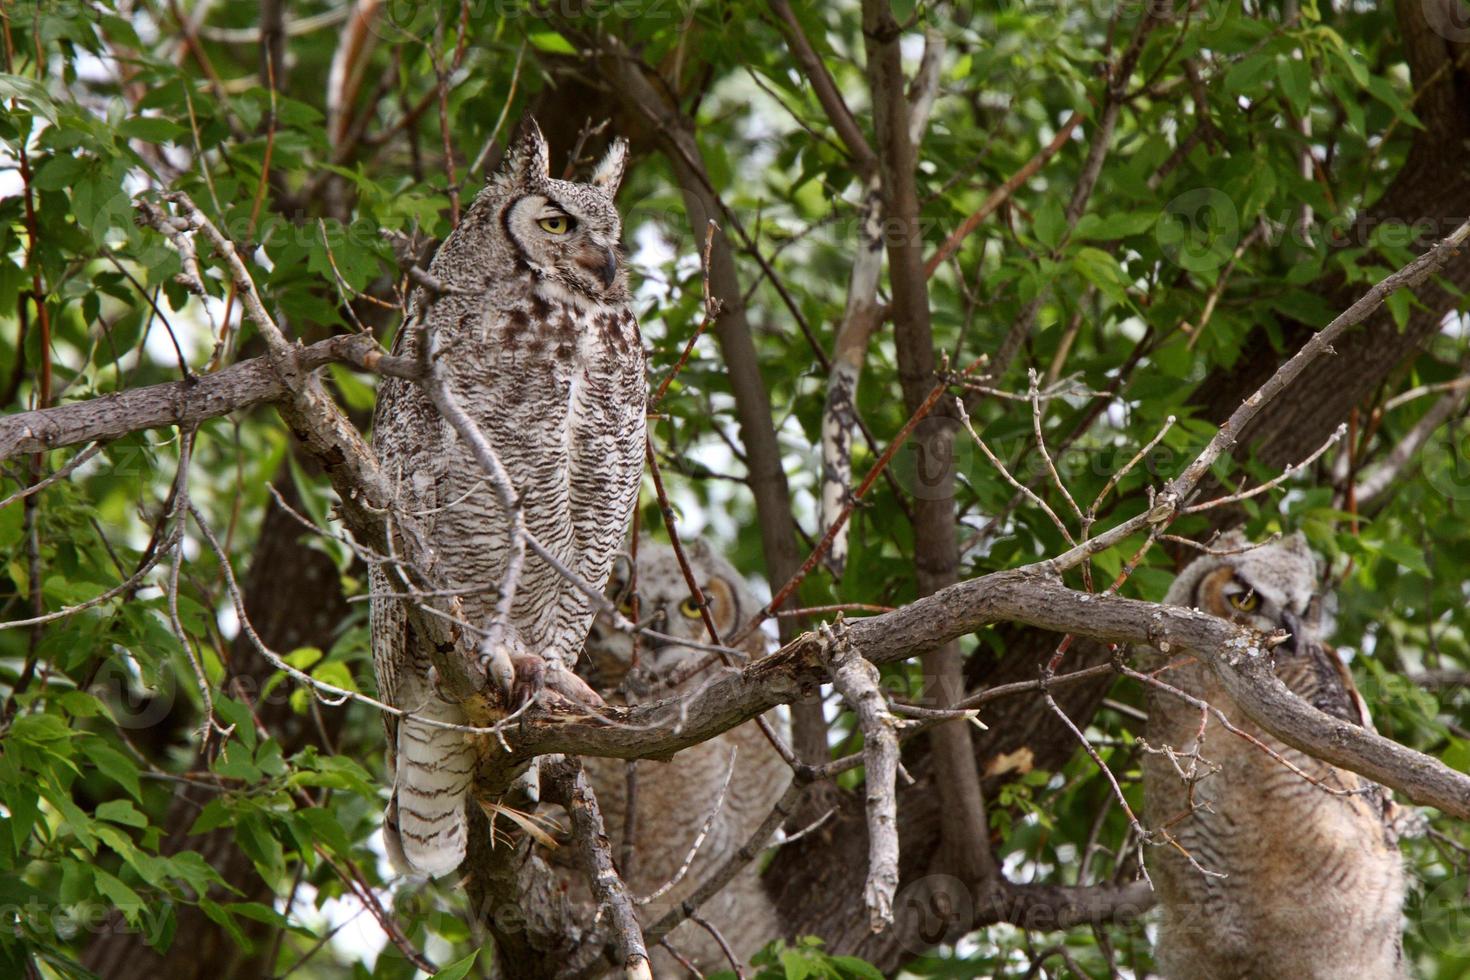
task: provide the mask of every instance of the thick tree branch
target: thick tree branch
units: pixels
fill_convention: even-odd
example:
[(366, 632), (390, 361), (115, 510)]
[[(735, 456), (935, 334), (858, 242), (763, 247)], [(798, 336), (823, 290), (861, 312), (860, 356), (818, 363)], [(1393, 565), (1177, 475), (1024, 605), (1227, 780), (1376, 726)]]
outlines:
[(824, 643), (833, 684), (855, 714), (864, 737), (864, 756), (869, 848), (867, 879), (864, 888), (864, 901), (869, 913), (869, 928), (876, 934), (891, 925), (893, 920), (893, 897), (899, 883), (896, 784), (899, 753), (896, 731), (898, 723), (889, 711), (880, 686), (880, 675), (876, 666), (856, 653), (846, 640), (846, 627), (840, 620), (835, 627), (823, 626), (820, 632)]
[[(191, 428), (211, 419), (262, 403), (280, 401), (288, 392), (268, 358), (260, 357), (239, 363), (210, 374), (190, 376), (184, 380), (128, 390), (83, 401), (0, 417), (0, 461), (22, 453), (39, 452), (95, 440), (105, 441), (150, 428), (169, 426)], [(374, 362), (381, 357), (375, 339), (366, 335), (337, 336), (296, 350), (296, 359), (301, 370), (308, 372), (331, 362), (347, 363), (370, 370), (379, 366)]]
[[(1329, 717), (1290, 692), (1275, 676), (1267, 636), (1195, 610), (1070, 589), (1040, 564), (991, 574), (955, 585), (889, 613), (849, 622), (847, 638), (853, 649), (875, 664), (898, 662), (995, 623), (1012, 622), (1060, 633), (1072, 633), (1105, 643), (1149, 645), (1168, 653), (1190, 652), (1211, 665), (1247, 716), (1269, 734), (1302, 751), (1398, 791), (1415, 803), (1433, 806), (1458, 819), (1470, 819), (1470, 777), (1369, 730)], [(633, 707), (605, 709), (606, 721), (527, 719), (524, 734), (511, 740), (516, 758), (555, 752), (628, 758), (663, 758), (802, 695), (803, 689), (825, 679), (824, 644), (816, 634), (807, 634), (777, 652), (691, 695)]]
[(789, 49), (804, 75), (836, 132), (853, 159), (855, 171), (864, 178), (877, 175), (878, 159), (845, 101), (838, 86), (821, 58), (816, 52), (787, 0), (771, 0), (770, 7), (778, 19)]
[(544, 765), (542, 775), (548, 782), (549, 799), (562, 805), (569, 816), (577, 854), (602, 912), (609, 919), (626, 980), (651, 980), (650, 962), (632, 899), (625, 884), (614, 866), (610, 844), (599, 805), (579, 760), (562, 759)]

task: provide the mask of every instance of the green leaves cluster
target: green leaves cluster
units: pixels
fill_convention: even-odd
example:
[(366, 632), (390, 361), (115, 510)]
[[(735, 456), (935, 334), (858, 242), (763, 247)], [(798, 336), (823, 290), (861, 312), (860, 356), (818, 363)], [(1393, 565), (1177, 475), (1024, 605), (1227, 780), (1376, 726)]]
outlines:
[[(327, 102), (341, 3), (290, 3), (285, 69), (274, 89), (262, 80), (258, 3), (209, 4), (188, 43), (171, 3), (39, 0), (26, 16), (10, 15), (0, 104), (0, 389), (7, 413), (36, 405), (48, 363), (53, 402), (76, 401), (182, 377), (257, 349), (231, 282), (205, 261), (204, 297), (190, 293), (176, 249), (133, 221), (135, 201), (183, 189), (236, 241), (272, 312), (304, 341), (361, 328), (392, 333), (399, 261), (381, 231), (438, 239), (485, 175), (469, 168), (528, 108), (597, 73), (580, 62), (583, 38), (610, 32), (666, 76), (673, 99), (696, 116), (698, 145), (724, 204), (803, 537), (815, 538), (822, 414), (828, 356), (846, 301), (862, 182), (762, 2), (591, 4), (576, 16), (527, 3), (387, 4), (348, 106)], [(1144, 490), (1174, 475), (1215, 432), (1189, 398), (1203, 380), (1240, 368), (1246, 337), (1263, 329), (1280, 354), (1338, 312), (1318, 286), (1373, 282), (1416, 250), (1404, 227), (1354, 223), (1385, 191), (1422, 127), (1391, 10), (1205, 2), (1148, 32), (1093, 191), (1067, 220), (1102, 119), (1106, 71), (1138, 29), (1143, 6), (986, 2), (896, 10), (945, 39), (941, 92), (919, 155), (923, 243), (928, 254), (1079, 113), (1077, 132), (929, 281), (937, 346), (959, 367), (996, 350), (1033, 304), (1036, 325), (999, 387), (1024, 392), (1026, 368), (1066, 391), (1047, 401), (1043, 429), (1069, 491), (1084, 507), (1171, 415), (1178, 421), (1103, 506), (1105, 525), (1140, 512)], [(131, 930), (157, 950), (180, 942), (180, 916), (202, 914), (268, 974), (407, 978), (414, 968), (390, 945), (379, 956), (334, 938), (340, 899), (385, 886), (375, 845), (383, 769), (380, 721), (363, 707), (332, 708), (277, 678), (245, 690), (225, 684), (250, 661), (217, 561), (191, 526), (174, 603), (167, 559), (121, 595), (39, 627), (0, 629), (0, 972), (19, 975), (26, 960), (71, 977), (100, 936)], [(1301, 528), (1339, 573), (1339, 640), (1383, 732), (1463, 768), (1470, 764), (1464, 681), (1426, 687), (1414, 677), (1470, 668), (1464, 590), (1470, 567), (1464, 432), (1454, 426), (1433, 437), (1382, 504), (1355, 514), (1330, 489), (1335, 451), (1305, 478), (1242, 505), (1252, 534)], [(171, 526), (181, 435), (166, 430), (125, 437), (33, 500), (0, 507), (0, 620), (91, 602), (147, 564)], [(716, 340), (706, 336), (671, 388), (654, 431), (686, 533), (708, 533), (743, 570), (763, 572), (728, 371)], [(1000, 788), (991, 817), (999, 855), (1040, 881), (1074, 884), (1083, 841), (1100, 841), (1090, 880), (1125, 872), (1127, 822), (1087, 758), (1050, 773), (1031, 769)], [(270, 481), (291, 482), (309, 519), (331, 522), (325, 483), (293, 458), (280, 420), (264, 411), (206, 423), (194, 437), (189, 496), (222, 535), (238, 576), (256, 556)], [(667, 374), (704, 314), (700, 249), (667, 160), (638, 158), (620, 198), (655, 384)], [(848, 573), (840, 583), (814, 575), (802, 600), (897, 605), (913, 598), (913, 532), (905, 513), (921, 462), (905, 450), (854, 517)], [(1062, 549), (1063, 537), (960, 433), (955, 443), (965, 575), (1009, 567)], [(1464, 369), (1463, 335), (1445, 331), (1362, 412), (1346, 466), (1370, 465), (1407, 436)], [(1470, 962), (1446, 896), (1461, 879), (1462, 828), (1409, 845), (1418, 880), (1408, 947), (1428, 976), (1462, 976)], [(806, 34), (871, 137), (858, 5), (794, 5)], [(390, 908), (408, 938), (455, 978), (480, 972), (459, 897), (428, 892)], [(853, 468), (861, 476), (904, 423), (892, 330), (872, 340), (856, 406), (873, 440), (858, 440)], [(1036, 452), (1027, 404), (983, 397), (972, 408), (977, 427), (1014, 474), (1070, 519)], [(363, 605), (288, 656), (288, 661), (342, 688), (370, 690)], [(1035, 953), (1031, 936), (1000, 929), (914, 964), (916, 976), (1002, 973)], [(1088, 730), (1137, 809), (1136, 690), (1121, 686)], [(763, 953), (760, 977), (869, 978), (872, 968), (806, 940)], [(1122, 587), (1129, 596), (1161, 598), (1175, 561), (1155, 548)], [(340, 402), (366, 426), (372, 381), (337, 367), (327, 375)], [(1077, 930), (1060, 943), (1083, 971), (1107, 975), (1098, 938)], [(345, 543), (313, 536), (357, 598), (366, 578)], [(225, 837), (262, 883), (224, 878), (209, 833)], [(1097, 556), (1093, 575), (1109, 582), (1143, 544), (1139, 537)], [(1218, 468), (1226, 490), (1278, 474), (1247, 459)], [(1137, 927), (1107, 934), (1143, 970), (1148, 945)], [(33, 480), (30, 460), (9, 461), (0, 497)], [(965, 642), (982, 661), (1005, 652), (997, 630)], [(892, 668), (893, 690), (920, 690), (917, 666)], [(615, 123), (646, 147), (648, 121), (621, 114)], [(1401, 328), (1417, 301), (1402, 293), (1389, 306)], [(34, 473), (52, 472), (75, 455), (45, 453)], [(212, 692), (213, 728), (196, 680), (196, 661)], [(1171, 530), (1201, 537), (1208, 520), (1191, 517)], [(349, 152), (331, 133), (362, 134)]]

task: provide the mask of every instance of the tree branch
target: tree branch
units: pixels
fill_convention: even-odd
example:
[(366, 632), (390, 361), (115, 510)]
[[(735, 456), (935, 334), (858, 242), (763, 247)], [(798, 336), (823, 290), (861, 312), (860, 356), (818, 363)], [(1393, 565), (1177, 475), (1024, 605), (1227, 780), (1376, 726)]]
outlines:
[(548, 799), (563, 805), (570, 819), (577, 853), (601, 910), (610, 921), (626, 980), (651, 980), (650, 961), (632, 899), (625, 884), (614, 866), (610, 844), (599, 805), (579, 760), (561, 759), (544, 765), (542, 774), (549, 784)]
[[(1413, 802), (1433, 806), (1458, 819), (1470, 819), (1470, 776), (1366, 729), (1330, 717), (1291, 693), (1275, 676), (1266, 636), (1195, 610), (1069, 589), (1041, 563), (961, 582), (894, 611), (848, 623), (848, 642), (865, 658), (878, 665), (903, 660), (990, 625), (1008, 621), (1060, 633), (1072, 633), (1105, 643), (1150, 645), (1164, 652), (1188, 651), (1211, 665), (1247, 716), (1269, 734), (1295, 748), (1402, 793)], [(510, 739), (516, 759), (551, 752), (630, 758), (665, 758), (797, 697), (826, 678), (821, 639), (810, 632), (773, 654), (691, 695), (628, 708), (606, 708), (607, 721), (528, 718), (522, 735)]]
[[(906, 408), (913, 414), (925, 402), (934, 379), (935, 358), (916, 178), (917, 149), (910, 137), (910, 107), (906, 98), (900, 44), (901, 30), (886, 0), (863, 0), (862, 17), (880, 165), (898, 373)], [(989, 850), (984, 799), (974, 761), (969, 725), (961, 721), (939, 725), (930, 735), (939, 772), (938, 789), (941, 799), (942, 843), (967, 877), (994, 874), (995, 862)], [(914, 564), (919, 595), (928, 595), (957, 581), (958, 553), (953, 470), (947, 467), (940, 480), (915, 502)], [(939, 707), (950, 707), (963, 695), (962, 660), (957, 644), (945, 642), (924, 653), (924, 697)], [(930, 429), (931, 447), (938, 458), (946, 458), (955, 432), (941, 424)]]
[[(287, 390), (268, 358), (260, 356), (206, 375), (194, 375), (184, 380), (128, 390), (51, 408), (0, 416), (0, 461), (22, 453), (45, 451), (94, 440), (105, 441), (146, 429), (167, 426), (190, 428), (227, 413), (286, 398)], [(348, 363), (369, 370), (381, 369), (381, 361), (390, 360), (379, 353), (375, 339), (366, 335), (342, 335), (295, 350), (299, 369), (308, 372), (331, 362)]]

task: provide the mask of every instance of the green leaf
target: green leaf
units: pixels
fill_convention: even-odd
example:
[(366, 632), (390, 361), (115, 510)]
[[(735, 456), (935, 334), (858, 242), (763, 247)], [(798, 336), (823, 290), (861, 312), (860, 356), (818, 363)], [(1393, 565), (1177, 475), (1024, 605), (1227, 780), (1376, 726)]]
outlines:
[(82, 752), (100, 771), (126, 790), (137, 802), (142, 803), (142, 794), (138, 767), (129, 759), (121, 753), (95, 739), (87, 739), (82, 742)]
[(479, 954), (478, 949), (467, 956), (447, 966), (433, 974), (433, 980), (463, 980), (474, 966)]
[(831, 962), (841, 968), (850, 975), (865, 980), (884, 980), (883, 973), (870, 963), (853, 956), (831, 956)]
[(43, 190), (60, 190), (70, 186), (88, 167), (86, 160), (70, 155), (58, 155), (50, 158), (37, 170), (32, 183), (34, 187)]
[(53, 123), (57, 123), (58, 115), (55, 104), (41, 84), (30, 78), (11, 74), (0, 73), (0, 100), (16, 100), (27, 107), (33, 112)]
[(161, 117), (134, 117), (123, 122), (118, 128), (119, 134), (125, 137), (155, 144), (172, 142), (189, 131), (181, 125)]
[(253, 751), (257, 741), (253, 717), (246, 706), (230, 698), (217, 696), (213, 700), (216, 713), (222, 717), (226, 723), (234, 728), (234, 736), (240, 740), (248, 750)]
[(1400, 122), (1417, 129), (1424, 129), (1423, 124), (1413, 112), (1398, 91), (1386, 79), (1375, 75), (1370, 78), (1367, 85), (1368, 91), (1391, 110)]
[(802, 980), (813, 975), (813, 969), (809, 955), (803, 951), (787, 949), (780, 952), (780, 962), (784, 975), (785, 980)]
[(1129, 301), (1126, 290), (1127, 280), (1116, 258), (1103, 250), (1091, 247), (1082, 247), (1073, 258), (1074, 268), (1108, 297), (1121, 305), (1128, 305)]
[(92, 870), (95, 883), (99, 891), (116, 907), (121, 911), (130, 923), (136, 925), (144, 904), (143, 899), (131, 888), (119, 879), (101, 868), (94, 866)]
[(1253, 98), (1257, 96), (1265, 80), (1275, 65), (1276, 57), (1269, 52), (1260, 52), (1246, 58), (1232, 66), (1226, 73), (1224, 84), (1225, 92), (1234, 95), (1246, 95)]
[(1278, 79), (1283, 93), (1294, 112), (1299, 116), (1304, 116), (1310, 108), (1310, 87), (1311, 79), (1309, 66), (1305, 60), (1289, 57), (1278, 60)]
[(1065, 229), (1065, 219), (1060, 200), (1055, 197), (1048, 197), (1037, 211), (1033, 225), (1033, 232), (1040, 243), (1050, 250), (1055, 250)]
[(549, 54), (566, 55), (576, 55), (576, 48), (564, 37), (559, 33), (552, 31), (544, 31), (530, 34), (528, 38), (530, 44), (538, 50)]
[(219, 775), (228, 778), (238, 779), (246, 783), (256, 783), (262, 780), (263, 774), (260, 769), (253, 764), (250, 751), (238, 743), (228, 742), (224, 747), (220, 755), (214, 762), (211, 768)]
[(1403, 567), (1428, 577), (1432, 574), (1426, 562), (1421, 548), (1402, 540), (1382, 540), (1375, 542), (1365, 542), (1370, 549)]
[(112, 800), (103, 803), (97, 807), (95, 814), (97, 818), (136, 828), (145, 828), (149, 825), (147, 817), (136, 808), (130, 800)]
[(1414, 302), (1413, 294), (1406, 290), (1398, 290), (1388, 295), (1385, 299), (1385, 303), (1398, 329), (1402, 331), (1407, 324)]
[(234, 920), (229, 909), (212, 900), (206, 898), (200, 900), (199, 907), (209, 919), (224, 928), (236, 945), (247, 954), (254, 949), (253, 945)]

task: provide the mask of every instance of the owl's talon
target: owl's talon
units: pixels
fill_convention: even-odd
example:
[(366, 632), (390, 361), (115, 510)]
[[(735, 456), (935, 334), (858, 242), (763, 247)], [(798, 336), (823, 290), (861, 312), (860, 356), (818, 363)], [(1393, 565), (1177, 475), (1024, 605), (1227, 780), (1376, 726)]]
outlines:
[(512, 662), (512, 656), (503, 644), (487, 640), (480, 648), (480, 665), (486, 676), (503, 694), (509, 695), (514, 685), (514, 666)]
[(513, 678), (508, 690), (510, 706), (514, 709), (519, 709), (535, 699), (545, 686), (546, 674), (546, 662), (538, 656), (526, 654), (511, 657), (513, 668)]

